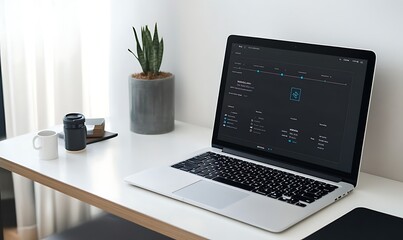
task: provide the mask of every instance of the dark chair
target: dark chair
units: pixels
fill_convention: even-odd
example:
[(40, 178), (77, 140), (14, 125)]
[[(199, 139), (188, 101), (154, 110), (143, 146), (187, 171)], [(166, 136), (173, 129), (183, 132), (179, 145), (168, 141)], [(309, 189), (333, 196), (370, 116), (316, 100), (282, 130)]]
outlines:
[(171, 239), (163, 235), (148, 229), (135, 224), (131, 222), (111, 214), (105, 214), (93, 220), (92, 220), (57, 234), (52, 235), (44, 239), (47, 240), (85, 240), (89, 239), (106, 240), (118, 239), (121, 240), (144, 239), (162, 240), (166, 240)]

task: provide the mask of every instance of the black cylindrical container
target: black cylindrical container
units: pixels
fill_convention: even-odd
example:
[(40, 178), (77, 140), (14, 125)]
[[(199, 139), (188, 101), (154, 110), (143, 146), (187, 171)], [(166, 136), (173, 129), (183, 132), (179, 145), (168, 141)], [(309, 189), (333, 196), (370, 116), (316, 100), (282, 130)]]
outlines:
[(77, 151), (82, 150), (86, 148), (86, 135), (87, 133), (85, 123), (85, 116), (79, 113), (70, 113), (65, 116), (63, 120), (64, 126), (65, 146), (66, 150), (73, 151)]

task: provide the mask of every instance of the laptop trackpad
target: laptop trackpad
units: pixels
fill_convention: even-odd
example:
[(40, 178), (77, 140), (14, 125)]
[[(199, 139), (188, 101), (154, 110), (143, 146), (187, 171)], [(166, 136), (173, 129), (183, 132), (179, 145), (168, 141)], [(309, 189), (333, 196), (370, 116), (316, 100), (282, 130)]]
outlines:
[(181, 189), (174, 192), (175, 195), (206, 205), (216, 208), (220, 209), (225, 207), (238, 201), (248, 196), (249, 194), (217, 184), (216, 183), (202, 180), (199, 181)]

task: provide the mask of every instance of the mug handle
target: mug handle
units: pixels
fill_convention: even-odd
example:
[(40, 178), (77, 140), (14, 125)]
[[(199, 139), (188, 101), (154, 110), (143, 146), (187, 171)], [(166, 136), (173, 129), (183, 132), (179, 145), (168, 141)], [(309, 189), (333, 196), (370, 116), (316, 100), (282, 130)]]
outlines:
[(34, 135), (33, 142), (33, 148), (37, 150), (41, 149), (43, 147), (39, 146), (35, 146), (37, 145), (35, 144), (37, 139), (40, 137), (37, 135), (35, 137)]

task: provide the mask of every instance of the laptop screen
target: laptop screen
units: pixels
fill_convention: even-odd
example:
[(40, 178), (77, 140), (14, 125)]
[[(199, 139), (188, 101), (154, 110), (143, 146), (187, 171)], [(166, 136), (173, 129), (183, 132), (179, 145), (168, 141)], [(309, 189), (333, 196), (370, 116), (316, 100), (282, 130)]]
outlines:
[(344, 173), (350, 174), (354, 167), (358, 169), (361, 153), (376, 55), (368, 51), (290, 42), (235, 36), (230, 36), (228, 40), (213, 137), (213, 145), (235, 149), (267, 158)]

